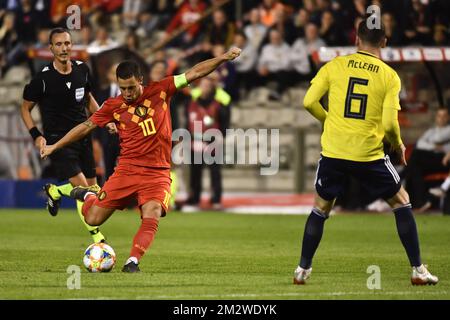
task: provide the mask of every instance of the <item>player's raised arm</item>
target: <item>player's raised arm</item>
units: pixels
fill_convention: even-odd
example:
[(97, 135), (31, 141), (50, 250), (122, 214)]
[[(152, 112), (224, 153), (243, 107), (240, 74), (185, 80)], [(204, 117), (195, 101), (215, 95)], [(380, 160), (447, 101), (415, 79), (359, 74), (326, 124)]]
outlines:
[(233, 60), (239, 56), (242, 50), (236, 47), (233, 47), (227, 51), (227, 52), (220, 56), (200, 62), (190, 69), (185, 73), (186, 77), (187, 83), (190, 83), (198, 79), (207, 75), (219, 67), (222, 63)]
[(77, 141), (84, 137), (98, 126), (89, 119), (84, 122), (76, 126), (67, 133), (66, 135), (53, 145), (48, 145), (40, 149), (41, 158), (45, 158), (57, 150), (76, 141)]

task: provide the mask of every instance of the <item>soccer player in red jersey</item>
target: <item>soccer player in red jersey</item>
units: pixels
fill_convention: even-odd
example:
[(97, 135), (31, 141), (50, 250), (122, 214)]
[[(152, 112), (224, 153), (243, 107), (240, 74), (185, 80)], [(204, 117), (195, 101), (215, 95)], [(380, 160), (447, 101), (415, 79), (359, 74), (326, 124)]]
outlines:
[(85, 122), (75, 127), (53, 145), (47, 145), (41, 149), (41, 157), (45, 158), (57, 150), (82, 138), (98, 126), (102, 127), (111, 122), (116, 122), (119, 134), (121, 151), (118, 163), (113, 174), (97, 194), (81, 187), (74, 188), (71, 193), (71, 197), (85, 202), (82, 209), (87, 225), (102, 225), (116, 209), (124, 209), (131, 200), (137, 200), (142, 220), (141, 225), (133, 240), (130, 256), (123, 267), (122, 272), (139, 272), (139, 261), (151, 244), (156, 234), (160, 218), (166, 215), (170, 198), (170, 186), (171, 140), (170, 99), (177, 90), (210, 73), (223, 63), (234, 59), (240, 55), (241, 49), (232, 47), (228, 52), (218, 57), (200, 62), (183, 74), (167, 77), (157, 82), (150, 82), (148, 86), (142, 86), (142, 75), (137, 64), (133, 61), (125, 61), (119, 64), (116, 71), (117, 80), (121, 92), (120, 96), (106, 100), (100, 109)]

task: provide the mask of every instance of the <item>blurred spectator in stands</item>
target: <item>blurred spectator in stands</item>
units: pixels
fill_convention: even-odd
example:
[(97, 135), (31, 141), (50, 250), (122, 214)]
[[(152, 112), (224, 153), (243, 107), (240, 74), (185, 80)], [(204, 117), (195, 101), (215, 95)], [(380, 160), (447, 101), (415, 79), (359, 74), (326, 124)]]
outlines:
[(446, 27), (445, 26), (445, 25), (440, 24), (436, 24), (434, 27), (434, 31), (433, 35), (434, 45), (439, 46), (445, 46), (449, 45), (449, 35)]
[(149, 79), (152, 81), (159, 81), (163, 79), (163, 78), (167, 76), (166, 69), (167, 71), (167, 65), (165, 61), (163, 60), (155, 60), (152, 64), (150, 68)]
[[(168, 57), (165, 50), (159, 50), (155, 52), (153, 57), (153, 61), (164, 61), (165, 65), (165, 76), (173, 75), (177, 73), (179, 65), (178, 66), (178, 61), (177, 59), (172, 57)], [(153, 77), (150, 78), (153, 79)]]
[[(213, 144), (203, 141), (203, 133), (209, 129), (218, 129), (223, 134), (219, 141), (214, 141), (214, 145), (222, 145), (230, 119), (230, 105), (224, 105), (218, 95), (214, 79), (209, 76), (200, 80), (199, 88), (199, 95), (195, 97), (195, 90), (191, 101), (187, 109), (188, 129), (191, 135), (192, 143), (190, 174), (190, 193), (186, 204), (192, 206), (199, 206), (202, 188), (202, 174), (204, 165), (209, 167), (211, 175), (211, 183), (212, 189), (210, 201), (212, 208), (217, 210), (221, 208), (222, 188), (221, 164), (215, 163), (209, 164), (205, 164), (203, 154), (208, 154), (215, 156), (214, 151), (208, 150)], [(197, 153), (200, 153), (201, 164), (194, 163), (194, 159), (198, 159)], [(200, 128), (197, 123), (201, 124)]]
[(226, 49), (230, 46), (233, 40), (235, 31), (235, 27), (233, 23), (229, 22), (227, 17), (224, 11), (220, 9), (217, 10), (212, 13), (212, 21), (207, 27), (206, 36), (206, 40), (210, 42), (213, 45), (223, 45)]
[(400, 46), (403, 44), (402, 33), (398, 27), (397, 24), (395, 17), (391, 13), (387, 12), (382, 14), (382, 23), (383, 23), (385, 27), (385, 31), (387, 39), (387, 45), (390, 46)]
[(140, 54), (140, 40), (137, 34), (133, 30), (129, 30), (128, 34), (126, 35), (125, 42), (126, 40), (125, 45), (127, 49), (134, 52), (138, 54)]
[(405, 178), (406, 188), (410, 196), (411, 203), (413, 207), (421, 211), (428, 209), (431, 205), (427, 186), (424, 179), (425, 176), (432, 173), (447, 172), (450, 167), (448, 163), (444, 166), (443, 160), (447, 152), (450, 152), (450, 136), (449, 113), (447, 108), (441, 108), (437, 110), (435, 118), (435, 126), (427, 130), (419, 139), (408, 160), (408, 164), (400, 175)]
[(407, 13), (407, 24), (405, 29), (405, 35), (408, 40), (410, 44), (417, 44), (428, 45), (432, 44), (432, 28), (431, 30), (432, 22), (431, 12), (428, 5), (424, 5), (421, 0), (411, 0), (412, 10)]
[(282, 3), (281, 3), (277, 0), (263, 0), (260, 6), (259, 7), (260, 17), (261, 23), (267, 27), (268, 28), (272, 27), (275, 24), (276, 20), (276, 15), (277, 11), (284, 10), (284, 7)]
[(34, 8), (37, 14), (40, 27), (42, 28), (49, 29), (53, 27), (53, 24), (50, 17), (51, 2), (53, 2), (50, 0), (36, 0), (34, 3)]
[[(206, 4), (201, 0), (188, 0), (181, 5), (167, 27), (164, 37), (164, 41), (174, 46), (180, 46), (184, 48), (194, 44), (201, 30), (201, 22), (199, 20), (202, 14), (206, 9)], [(172, 38), (174, 30), (175, 32), (179, 28), (188, 28), (178, 36)]]
[(48, 48), (49, 43), (49, 29), (43, 28), (37, 30), (37, 40), (35, 44), (34, 43), (34, 48), (42, 49), (44, 48)]
[(0, 74), (3, 75), (11, 65), (13, 57), (9, 57), (10, 53), (13, 52), (15, 47), (18, 46), (18, 36), (16, 31), (14, 27), (14, 23), (15, 17), (14, 13), (9, 11), (5, 13), (3, 18), (3, 22), (0, 28), (0, 65), (1, 69)]
[(296, 83), (300, 81), (311, 80), (311, 64), (309, 54), (306, 43), (304, 38), (298, 38), (291, 47), (291, 51), (289, 57), (292, 66), (294, 70), (293, 71), (292, 84)]
[(123, 10), (122, 14), (122, 18), (123, 24), (127, 27), (135, 29), (138, 26), (139, 20), (138, 18), (140, 13), (146, 10), (147, 2), (148, 1), (142, 0), (124, 0), (123, 6), (122, 9)]
[(294, 17), (294, 26), (296, 30), (295, 32), (296, 34), (296, 38), (303, 38), (305, 35), (305, 29), (306, 25), (310, 22), (310, 13), (304, 8), (300, 8), (297, 13)]
[(334, 19), (332, 20), (338, 24), (336, 21), (336, 15), (339, 13), (334, 11), (333, 10), (332, 4), (330, 0), (316, 0), (316, 3), (318, 15), (318, 21), (314, 20), (314, 21), (317, 25), (321, 25), (323, 22), (323, 14), (326, 12), (331, 12), (333, 16)]
[(317, 6), (315, 0), (303, 0), (303, 4), (305, 9), (309, 14), (309, 21), (317, 24), (318, 26), (320, 23), (320, 11), (319, 11)]
[(87, 47), (87, 52), (91, 54), (95, 54), (118, 47), (119, 43), (114, 40), (109, 36), (107, 28), (104, 26), (100, 26), (97, 30), (95, 40), (89, 44), (88, 49)]
[[(208, 79), (212, 81), (214, 89), (214, 99), (223, 105), (229, 107), (229, 108), (223, 110), (225, 118), (229, 118), (230, 115), (232, 98), (219, 84), (220, 78), (219, 74), (215, 71), (208, 75)], [(190, 99), (197, 100), (202, 94), (202, 86), (198, 85), (190, 91)]]
[[(49, 29), (39, 29), (37, 33), (37, 42), (32, 46), (36, 49), (48, 49)], [(36, 58), (31, 59), (33, 66), (33, 74), (40, 71), (48, 64), (48, 59)]]
[(265, 25), (261, 23), (260, 14), (259, 10), (255, 8), (250, 11), (249, 15), (249, 19), (250, 23), (244, 27), (244, 32), (247, 38), (250, 45), (257, 51), (259, 51), (261, 45), (266, 35), (268, 29)]
[(366, 12), (366, 8), (367, 8), (369, 4), (367, 0), (353, 0), (354, 10), (354, 18), (358, 17), (365, 18), (367, 14)]
[[(290, 54), (290, 47), (283, 39), (279, 31), (275, 29), (271, 29), (269, 35), (270, 42), (263, 46), (261, 54), (258, 63), (258, 72), (264, 84), (268, 84), (270, 83), (275, 86), (274, 88), (276, 92), (281, 93), (289, 86), (291, 79), (289, 79), (290, 63), (288, 58)], [(273, 97), (277, 97), (276, 93)]]
[(332, 11), (328, 10), (322, 13), (319, 33), (321, 38), (324, 40), (327, 46), (342, 46), (348, 44), (344, 36), (344, 33), (341, 27), (336, 23), (335, 18)]
[[(246, 1), (242, 1), (242, 12), (244, 13), (248, 13), (253, 9), (258, 8), (262, 1), (263, 0), (244, 0)], [(244, 17), (244, 20), (247, 20), (247, 17)], [(236, 18), (237, 20), (237, 17)]]
[(79, 32), (79, 43), (76, 43), (87, 47), (93, 40), (93, 34), (92, 27), (89, 23), (85, 23)]
[(107, 15), (113, 14), (116, 13), (120, 13), (122, 10), (124, 0), (94, 0), (94, 2), (96, 2), (97, 7)]
[(360, 22), (364, 19), (360, 17), (356, 17), (354, 21), (354, 23), (353, 27), (348, 33), (348, 43), (351, 45), (355, 45), (357, 32), (358, 27), (360, 23)]
[(180, 59), (184, 59), (187, 63), (189, 65), (194, 65), (199, 62), (212, 58), (212, 46), (208, 39), (202, 39), (199, 43), (194, 46), (184, 50), (180, 53), (179, 58)]
[[(210, 6), (213, 7), (219, 8), (219, 4), (223, 3), (219, 9), (224, 11), (228, 21), (233, 22), (237, 29), (242, 29), (242, 17), (235, 15), (238, 14), (242, 14), (243, 12), (247, 12), (252, 8), (257, 6), (261, 0), (250, 0), (240, 1), (232, 0), (226, 3), (222, 0), (209, 0)], [(252, 2), (256, 2), (253, 4), (252, 6)]]
[[(215, 70), (215, 74), (219, 75), (216, 85), (223, 88), (226, 92), (230, 94), (233, 99), (237, 99), (238, 93), (238, 89), (236, 85), (236, 72), (234, 64), (230, 61), (221, 65)], [(214, 46), (213, 47), (212, 52), (214, 57), (218, 57), (224, 54), (226, 51), (225, 47), (219, 44)]]
[(314, 52), (319, 50), (320, 47), (325, 46), (326, 46), (326, 44), (323, 39), (319, 37), (319, 32), (318, 28), (315, 24), (311, 23), (308, 23), (305, 29), (305, 34), (304, 43), (306, 47), (309, 56), (311, 56)]
[(121, 20), (123, 11), (123, 0), (92, 0), (91, 12), (86, 16), (89, 22), (94, 30), (101, 26), (107, 25), (113, 21)]
[(174, 12), (174, 2), (166, 0), (157, 0), (148, 2), (145, 12), (142, 13), (139, 18), (140, 20), (140, 26), (136, 31), (139, 36), (142, 37), (150, 36), (154, 30), (157, 30), (165, 28)]
[(7, 64), (14, 65), (26, 61), (32, 73), (33, 71), (33, 67), (32, 62), (27, 55), (28, 48), (36, 42), (37, 36), (37, 30), (39, 25), (38, 14), (33, 8), (31, 0), (21, 0), (20, 5), (15, 12), (15, 25), (14, 27), (18, 36), (18, 42), (11, 52), (8, 53), (7, 60)]
[(33, 8), (31, 0), (21, 0), (20, 2), (21, 4), (15, 13), (16, 18), (15, 21), (15, 28), (19, 37), (19, 41), (25, 44), (33, 44), (36, 40), (36, 31), (39, 25), (38, 14)]
[(284, 10), (276, 10), (275, 13), (275, 22), (272, 27), (272, 28), (276, 28), (280, 33), (285, 41), (290, 45), (291, 44), (295, 41), (296, 37), (296, 29), (293, 23), (293, 21), (287, 11), (283, 9)]
[(253, 47), (250, 43), (243, 32), (239, 32), (235, 34), (234, 39), (233, 46), (235, 46), (242, 49), (241, 55), (231, 62), (235, 65), (236, 73), (236, 85), (238, 96), (235, 98), (239, 99), (243, 97), (243, 91), (247, 92), (256, 85), (255, 81), (258, 77), (256, 70), (256, 66), (258, 59), (258, 55), (257, 48)]
[(0, 20), (4, 14), (8, 11), (13, 11), (17, 9), (20, 3), (20, 0), (0, 0)]

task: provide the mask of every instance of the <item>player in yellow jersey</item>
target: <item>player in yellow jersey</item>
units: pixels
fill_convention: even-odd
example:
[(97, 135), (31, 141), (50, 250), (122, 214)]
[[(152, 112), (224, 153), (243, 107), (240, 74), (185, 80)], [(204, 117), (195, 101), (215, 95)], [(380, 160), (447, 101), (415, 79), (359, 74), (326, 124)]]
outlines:
[[(405, 155), (405, 147), (401, 139), (397, 115), (400, 106), (399, 102), (400, 80), (396, 72), (380, 59), (380, 49), (386, 45), (386, 39), (384, 27), (370, 29), (365, 19), (359, 24), (356, 42), (358, 49), (357, 53), (336, 58), (324, 65), (313, 79), (304, 99), (304, 106), (313, 116), (323, 123), (324, 130), (321, 138), (322, 154), (318, 164), (317, 174), (315, 183), (316, 195), (314, 207), (306, 222), (299, 265), (294, 273), (294, 284), (304, 284), (311, 274), (312, 259), (322, 237), (324, 224), (338, 195), (343, 193), (346, 179), (350, 176), (360, 179), (363, 186), (370, 195), (385, 199), (393, 209), (399, 236), (408, 256), (412, 269), (411, 281), (413, 285), (436, 284), (439, 278), (430, 274), (421, 261), (417, 228), (412, 212), (408, 194), (400, 184), (400, 179), (388, 156), (383, 153), (383, 139), (387, 140), (394, 150), (400, 155), (402, 161), (406, 166)], [(320, 99), (328, 92), (328, 112), (321, 106)]]

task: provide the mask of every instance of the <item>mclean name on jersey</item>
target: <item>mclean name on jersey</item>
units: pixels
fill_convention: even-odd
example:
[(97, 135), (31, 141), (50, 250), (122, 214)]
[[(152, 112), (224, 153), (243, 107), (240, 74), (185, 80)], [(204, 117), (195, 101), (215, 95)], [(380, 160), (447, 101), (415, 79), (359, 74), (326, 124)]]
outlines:
[(363, 69), (373, 72), (378, 73), (379, 67), (378, 65), (373, 64), (356, 60), (349, 60), (347, 67)]

